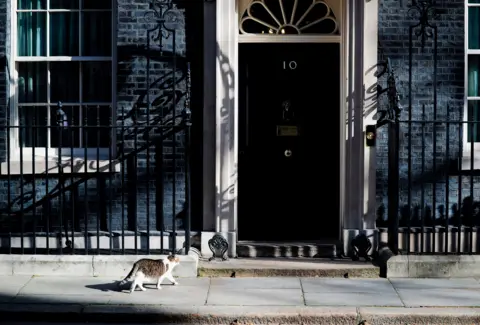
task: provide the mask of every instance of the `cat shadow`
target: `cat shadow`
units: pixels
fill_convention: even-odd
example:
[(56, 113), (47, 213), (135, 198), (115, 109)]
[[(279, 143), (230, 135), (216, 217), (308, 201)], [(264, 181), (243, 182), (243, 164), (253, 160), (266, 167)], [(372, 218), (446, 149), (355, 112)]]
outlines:
[(91, 289), (97, 290), (105, 292), (115, 291), (116, 292), (122, 291), (120, 287), (119, 288), (119, 283), (122, 281), (113, 281), (115, 282), (99, 284), (86, 285), (85, 287)]

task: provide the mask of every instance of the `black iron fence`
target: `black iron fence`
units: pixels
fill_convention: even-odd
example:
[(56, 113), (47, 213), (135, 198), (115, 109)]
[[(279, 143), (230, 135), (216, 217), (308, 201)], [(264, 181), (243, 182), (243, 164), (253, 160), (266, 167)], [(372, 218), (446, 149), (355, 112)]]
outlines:
[[(189, 169), (191, 114), (188, 104), (177, 117), (174, 110), (163, 118), (163, 122), (152, 127), (144, 125), (126, 125), (123, 117), (114, 126), (112, 118), (109, 125), (88, 125), (86, 118), (83, 125), (75, 125), (60, 102), (56, 109), (56, 125), (43, 126), (33, 119), (31, 124), (7, 125), (5, 158), (0, 167), (0, 186), (3, 206), (0, 210), (0, 253), (38, 254), (113, 254), (179, 252), (188, 253), (190, 246), (190, 173)], [(58, 139), (59, 146), (55, 148), (39, 149), (34, 146), (26, 150), (19, 148), (16, 153), (11, 144), (16, 134), (22, 144), (27, 134), (32, 134), (33, 142), (40, 134), (49, 134)], [(84, 143), (89, 143), (89, 137), (93, 137), (98, 146), (77, 148), (73, 144), (80, 133)], [(128, 113), (116, 111), (114, 116), (124, 116)], [(127, 134), (135, 135), (126, 139)], [(61, 146), (66, 142), (70, 146)]]
[[(141, 23), (146, 26), (146, 44), (128, 47), (144, 64), (144, 84), (133, 90), (137, 103), (126, 107), (71, 105), (67, 103), (52, 104), (42, 114), (37, 106), (16, 107), (16, 115), (7, 113), (0, 143), (0, 254), (151, 254), (168, 253), (187, 254), (191, 246), (191, 206), (190, 155), (191, 151), (190, 64), (181, 56), (177, 57), (177, 29), (184, 33), (184, 13), (170, 0), (150, 1), (150, 7)], [(119, 58), (118, 69), (123, 68)]]
[(387, 126), (388, 150), (388, 207), (380, 206), (378, 213), (377, 226), (380, 231), (380, 240), (388, 243), (393, 252), (401, 252), (405, 254), (480, 254), (480, 160), (476, 157), (480, 142), (480, 108), (475, 101), (469, 102), (467, 112), (461, 102), (451, 106), (447, 100), (439, 100), (438, 86), (441, 82), (438, 73), (439, 60), (446, 59), (439, 55), (439, 28), (433, 22), (441, 12), (431, 0), (412, 1), (409, 13), (414, 13), (413, 23), (408, 30), (408, 65), (399, 64), (397, 68), (407, 70), (406, 78), (408, 83), (405, 90), (408, 103), (402, 107), (397, 89), (397, 82), (391, 61), (387, 60), (385, 72), (387, 83), (386, 89), (380, 93), (387, 93), (388, 100), (386, 113), (379, 120), (377, 127)]
[[(392, 142), (389, 165), (389, 179), (393, 182), (389, 184), (388, 210), (386, 220), (380, 216), (377, 220), (381, 241), (388, 241), (392, 250), (408, 254), (480, 254), (480, 204), (479, 198), (480, 170), (480, 161), (475, 157), (476, 145), (475, 141), (468, 142), (466, 146), (461, 145), (466, 134), (470, 140), (477, 138), (476, 129), (480, 125), (480, 121), (467, 121), (450, 119), (447, 113), (446, 118), (433, 120), (427, 119), (400, 121), (391, 129), (400, 130), (397, 146)], [(382, 216), (386, 211), (379, 211)], [(423, 112), (425, 117), (425, 106)]]

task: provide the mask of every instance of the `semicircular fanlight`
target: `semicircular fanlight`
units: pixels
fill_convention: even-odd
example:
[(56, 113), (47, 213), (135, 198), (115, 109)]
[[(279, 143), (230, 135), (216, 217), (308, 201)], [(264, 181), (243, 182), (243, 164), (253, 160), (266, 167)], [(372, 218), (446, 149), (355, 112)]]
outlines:
[(338, 23), (331, 9), (325, 1), (319, 0), (255, 0), (247, 8), (240, 22), (239, 29), (242, 34), (272, 34), (276, 35), (287, 34), (338, 34)]

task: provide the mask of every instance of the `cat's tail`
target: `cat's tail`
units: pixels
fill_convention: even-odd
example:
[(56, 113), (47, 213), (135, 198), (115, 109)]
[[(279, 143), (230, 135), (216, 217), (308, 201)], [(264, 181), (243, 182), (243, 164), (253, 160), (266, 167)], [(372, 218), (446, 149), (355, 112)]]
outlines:
[(135, 263), (128, 275), (117, 285), (122, 286), (126, 283), (126, 282), (132, 280), (133, 276), (137, 273), (139, 267), (138, 263)]

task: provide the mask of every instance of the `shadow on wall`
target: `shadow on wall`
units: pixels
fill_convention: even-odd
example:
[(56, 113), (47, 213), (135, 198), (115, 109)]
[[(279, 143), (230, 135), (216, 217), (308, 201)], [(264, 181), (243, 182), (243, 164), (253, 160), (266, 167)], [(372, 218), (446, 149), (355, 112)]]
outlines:
[[(478, 197), (477, 189), (470, 191), (470, 179), (458, 169), (458, 158), (462, 158), (462, 132), (464, 87), (457, 86), (464, 83), (464, 46), (463, 42), (464, 30), (464, 8), (462, 3), (438, 1), (434, 4), (436, 15), (431, 7), (425, 16), (419, 14), (418, 8), (414, 9), (409, 1), (399, 1), (385, 0), (379, 2), (379, 42), (386, 46), (379, 46), (379, 57), (383, 55), (390, 57), (395, 63), (399, 83), (399, 92), (403, 99), (411, 101), (411, 112), (406, 104), (400, 117), (399, 177), (400, 225), (445, 225), (448, 221), (449, 225), (473, 224), (476, 206), (469, 197)], [(386, 227), (385, 212), (388, 207), (388, 137), (386, 128), (377, 131), (377, 227)], [(437, 25), (437, 43), (430, 39), (422, 46), (422, 36), (426, 30), (421, 27), (427, 22)], [(398, 23), (393, 26), (387, 26), (387, 22), (394, 20)], [(473, 185), (479, 181), (476, 175), (471, 181)], [(435, 53), (438, 60), (435, 67)], [(409, 118), (416, 122), (408, 123)], [(412, 62), (408, 61), (412, 54)], [(409, 32), (419, 32), (414, 35)]]
[[(220, 126), (221, 130), (219, 147), (216, 148), (221, 158), (220, 160), (222, 164), (228, 164), (233, 158), (233, 154), (235, 142), (234, 127), (236, 121), (232, 115), (235, 104), (235, 75), (228, 57), (226, 57), (217, 42), (217, 58), (221, 71), (221, 79), (223, 87), (223, 93), (222, 104), (220, 110)], [(237, 182), (237, 162), (231, 175), (225, 175), (225, 171), (229, 172), (228, 165), (219, 166), (220, 170), (220, 178), (219, 182), (220, 188), (216, 187), (217, 203), (217, 209), (221, 223), (228, 222), (228, 226), (229, 230), (236, 229), (233, 218), (229, 218), (229, 212), (233, 211), (233, 205), (235, 198), (235, 189)]]
[[(151, 89), (156, 91), (156, 95), (151, 96), (150, 110), (147, 112), (148, 105), (147, 100), (147, 87), (144, 89), (135, 89), (137, 99), (133, 102), (133, 106), (125, 115), (117, 117), (120, 122), (124, 120), (127, 126), (124, 135), (126, 140), (134, 139), (136, 130), (137, 134), (142, 134), (142, 138), (146, 140), (149, 133), (155, 132), (159, 125), (174, 125), (172, 117), (174, 95), (173, 88), (174, 82), (176, 87), (175, 93), (177, 104), (177, 111), (179, 106), (186, 95), (186, 91), (183, 85), (186, 79), (186, 72), (187, 66), (185, 57), (177, 55), (177, 70), (174, 76), (173, 69), (165, 69), (164, 73), (156, 78), (149, 86)], [(118, 47), (118, 71), (123, 71), (118, 76), (117, 83), (118, 87), (117, 92), (121, 93), (129, 84), (126, 79), (133, 74), (136, 59), (146, 59), (147, 55), (153, 63), (160, 63), (171, 64), (173, 53), (168, 51), (157, 49), (147, 49), (146, 46), (136, 45), (123, 45)], [(177, 118), (181, 117), (178, 111)]]
[[(436, 218), (434, 219), (431, 205), (424, 205), (423, 210), (421, 205), (415, 205), (411, 207), (407, 205), (403, 205), (400, 210), (399, 227), (405, 227), (409, 226), (414, 227), (419, 227), (424, 226), (428, 227), (437, 226), (443, 226), (447, 224), (447, 213), (445, 205), (442, 204), (437, 206)], [(468, 196), (463, 199), (461, 204), (455, 203), (450, 206), (448, 216), (449, 214), (448, 223), (449, 225), (458, 227), (462, 226), (471, 227), (480, 226), (480, 201), (474, 201), (471, 196)], [(376, 223), (377, 227), (388, 227), (388, 219), (386, 216), (386, 210), (383, 204), (377, 209), (377, 219)]]

